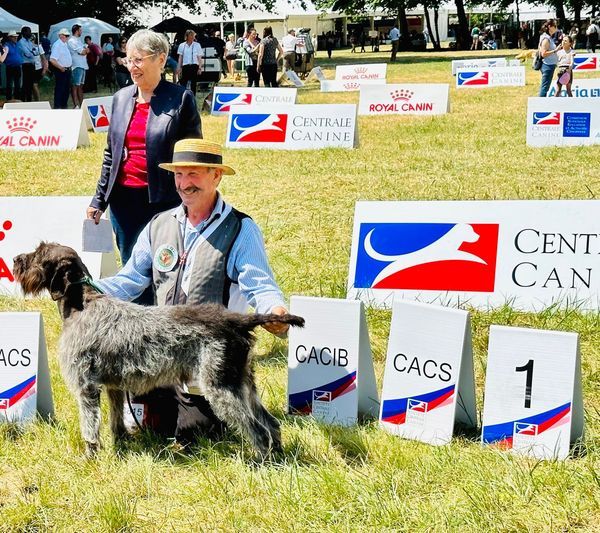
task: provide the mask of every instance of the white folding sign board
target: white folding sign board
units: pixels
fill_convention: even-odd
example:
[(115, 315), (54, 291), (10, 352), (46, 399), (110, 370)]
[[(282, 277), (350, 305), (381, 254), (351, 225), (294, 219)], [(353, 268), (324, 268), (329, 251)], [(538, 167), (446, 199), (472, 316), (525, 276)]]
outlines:
[(582, 436), (584, 421), (582, 400), (580, 359), (577, 334), (573, 333), (498, 326), (491, 326), (490, 331), (483, 414), (482, 443), (496, 445), (540, 458), (564, 458), (568, 455), (570, 443)]
[(292, 414), (309, 414), (321, 421), (332, 424), (345, 425), (354, 425), (359, 415), (376, 417), (379, 406), (367, 326), (362, 303), (345, 300), (291, 296), (290, 312), (303, 317), (306, 323), (304, 328), (291, 328), (289, 335), (288, 374), (288, 411)]
[(326, 78), (320, 66), (314, 66), (309, 73), (307, 77), (308, 80), (312, 79), (313, 75), (317, 80), (321, 81), (325, 81), (327, 79)]
[(428, 303), (463, 303), (484, 308), (509, 304), (514, 308), (537, 311), (555, 303), (563, 306), (576, 303), (581, 309), (596, 310), (600, 309), (600, 239), (598, 221), (600, 200), (558, 200), (554, 201), (456, 201), (356, 202), (349, 275), (348, 298), (358, 298), (367, 303), (390, 308), (394, 298), (413, 299)]
[(49, 101), (36, 101), (34, 102), (6, 102), (3, 107), (4, 110), (16, 110), (25, 109), (25, 110), (42, 109), (48, 110), (52, 109)]
[(496, 58), (467, 59), (463, 60), (452, 60), (452, 75), (455, 76), (458, 68), (472, 68), (476, 69), (480, 68), (499, 67), (503, 67), (508, 66), (506, 58), (501, 58)]
[(386, 81), (387, 63), (379, 63), (377, 64), (340, 65), (336, 66), (335, 81), (346, 82), (369, 83)]
[(270, 110), (272, 106), (291, 105), (295, 104), (297, 96), (297, 88), (268, 88), (246, 87), (225, 87), (215, 86), (213, 96), (211, 114), (216, 115), (227, 115), (231, 110), (232, 106), (244, 106), (261, 107), (264, 109)]
[(555, 146), (574, 146), (600, 144), (600, 106), (588, 98), (552, 98), (530, 97), (528, 101), (527, 118), (527, 144), (534, 147)]
[(45, 419), (53, 415), (53, 405), (42, 314), (33, 312), (25, 313), (0, 313), (0, 422), (24, 423), (33, 420), (38, 412)]
[(386, 82), (385, 79), (375, 79), (366, 83), (355, 81), (326, 80), (320, 82), (320, 92), (352, 92), (359, 91), (363, 85), (379, 85), (383, 86)]
[(459, 422), (468, 427), (477, 427), (470, 324), (469, 315), (465, 311), (411, 302), (397, 301), (394, 305), (387, 354), (380, 415), (380, 425), (390, 433), (436, 445), (447, 444), (451, 440), (455, 422)]
[(112, 96), (103, 96), (105, 97), (85, 98), (82, 103), (82, 108), (84, 111), (84, 116), (86, 121), (87, 127), (95, 132), (104, 132), (108, 131), (110, 123), (112, 108)]
[(378, 115), (397, 114), (436, 115), (448, 113), (449, 107), (449, 84), (387, 84), (385, 85), (362, 85), (360, 89), (360, 97), (358, 111), (358, 115)]
[(98, 253), (82, 253), (82, 224), (90, 199), (89, 197), (0, 197), (0, 294), (17, 296), (22, 293), (12, 274), (13, 258), (17, 255), (33, 251), (41, 241), (55, 242), (72, 247), (79, 253), (94, 279), (116, 273), (116, 261), (114, 252), (102, 254)]
[(75, 110), (42, 110), (38, 109), (30, 110), (19, 109), (7, 110), (2, 109), (0, 113), (0, 149), (13, 150), (73, 150), (80, 146), (89, 145), (89, 140), (81, 109)]
[(581, 53), (577, 52), (574, 58), (574, 63), (573, 68), (577, 71), (595, 71), (600, 70), (600, 54), (596, 53)]
[(295, 71), (291, 70), (287, 70), (285, 73), (286, 77), (293, 83), (296, 88), (299, 88), (304, 87), (304, 83), (299, 77)]
[[(572, 83), (571, 91), (572, 90), (573, 97), (578, 98), (596, 98), (600, 100), (600, 78), (584, 79), (578, 79), (576, 76)], [(550, 98), (556, 96), (557, 88), (557, 84), (553, 83), (548, 94)], [(563, 85), (561, 92), (561, 97), (568, 97), (566, 89)]]
[(476, 89), (503, 86), (525, 86), (525, 66), (517, 66), (509, 67), (470, 68), (461, 68), (457, 69), (456, 82), (456, 87), (461, 89), (466, 88), (472, 88)]
[(226, 146), (230, 148), (259, 148), (288, 150), (329, 148), (327, 147), (352, 148), (357, 144), (356, 111), (356, 104), (312, 104), (306, 105), (272, 106), (266, 108), (258, 106), (241, 106), (230, 112), (227, 131)]

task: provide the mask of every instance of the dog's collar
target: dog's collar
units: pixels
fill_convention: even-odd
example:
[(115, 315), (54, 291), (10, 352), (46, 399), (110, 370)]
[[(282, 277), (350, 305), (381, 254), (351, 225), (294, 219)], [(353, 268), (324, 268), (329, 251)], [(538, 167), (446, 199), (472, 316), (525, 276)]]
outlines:
[(71, 283), (71, 285), (76, 285), (78, 284), (87, 285), (91, 287), (97, 292), (101, 294), (105, 294), (99, 286), (95, 284), (94, 280), (89, 276), (84, 276), (81, 280), (77, 281)]

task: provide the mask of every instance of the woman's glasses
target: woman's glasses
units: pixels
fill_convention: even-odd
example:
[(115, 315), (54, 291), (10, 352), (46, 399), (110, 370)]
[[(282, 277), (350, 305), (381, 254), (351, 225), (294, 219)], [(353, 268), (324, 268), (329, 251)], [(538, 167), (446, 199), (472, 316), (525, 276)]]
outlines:
[(142, 66), (144, 62), (144, 60), (150, 57), (157, 55), (156, 53), (155, 53), (144, 56), (135, 58), (123, 58), (122, 63), (127, 67), (136, 67), (138, 68)]

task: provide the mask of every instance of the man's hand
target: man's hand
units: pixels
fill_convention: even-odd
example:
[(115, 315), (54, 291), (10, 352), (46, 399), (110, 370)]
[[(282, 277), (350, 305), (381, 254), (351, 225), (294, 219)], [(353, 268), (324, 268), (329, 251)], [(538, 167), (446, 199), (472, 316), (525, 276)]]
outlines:
[(86, 215), (88, 219), (93, 219), (96, 225), (99, 224), (99, 221), (103, 213), (103, 211), (90, 206), (91, 207), (88, 207), (86, 211)]
[[(272, 323), (267, 323), (261, 326), (269, 332), (276, 335), (282, 335), (286, 333), (289, 328), (289, 324), (270, 322)], [(280, 316), (288, 313), (287, 309), (281, 306), (275, 306), (271, 311), (272, 314), (275, 314)]]

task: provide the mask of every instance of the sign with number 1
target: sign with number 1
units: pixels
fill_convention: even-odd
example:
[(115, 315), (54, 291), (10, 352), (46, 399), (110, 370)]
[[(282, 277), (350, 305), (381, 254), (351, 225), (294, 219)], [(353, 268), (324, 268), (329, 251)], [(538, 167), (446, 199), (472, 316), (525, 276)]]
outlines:
[(568, 454), (570, 444), (583, 434), (583, 415), (580, 361), (578, 345), (578, 337), (576, 333), (496, 326), (491, 326), (490, 333), (483, 419), (482, 441), (541, 458), (565, 458)]

